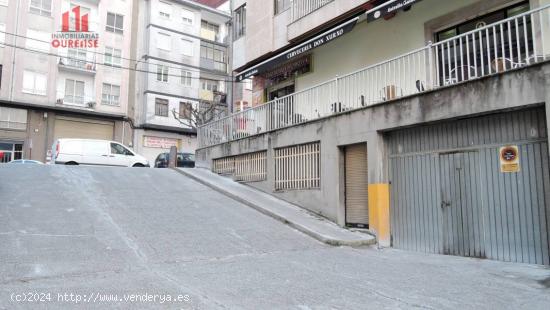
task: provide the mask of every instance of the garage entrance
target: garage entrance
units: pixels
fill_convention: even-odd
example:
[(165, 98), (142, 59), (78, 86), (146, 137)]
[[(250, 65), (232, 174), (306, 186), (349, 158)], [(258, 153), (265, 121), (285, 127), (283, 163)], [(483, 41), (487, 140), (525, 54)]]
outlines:
[(549, 233), (550, 213), (550, 172), (545, 113), (543, 108), (535, 108), (400, 130), (388, 133), (391, 192), (391, 234), (393, 247), (417, 251), (475, 257), (484, 257), (498, 260), (549, 265), (550, 237)]
[(345, 156), (345, 214), (347, 226), (355, 227), (368, 228), (368, 176), (367, 153), (367, 146), (365, 142), (361, 144), (349, 145), (344, 148)]
[(60, 117), (56, 117), (54, 135), (54, 139), (63, 138), (99, 139), (106, 140), (113, 140), (114, 130), (114, 122), (94, 120), (64, 117), (58, 116)]

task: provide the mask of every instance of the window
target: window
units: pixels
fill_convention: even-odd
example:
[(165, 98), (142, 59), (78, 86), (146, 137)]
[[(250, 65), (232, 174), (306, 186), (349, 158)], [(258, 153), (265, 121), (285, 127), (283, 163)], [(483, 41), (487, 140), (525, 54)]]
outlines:
[(311, 189), (320, 187), (320, 142), (293, 146), (279, 149), (275, 149), (275, 190), (298, 189)]
[(290, 6), (290, 4), (291, 0), (274, 0), (275, 2), (275, 15), (276, 15), (287, 10)]
[(157, 65), (157, 81), (166, 82), (168, 82), (168, 74), (169, 70), (168, 66), (162, 65), (158, 64), (160, 65)]
[(181, 84), (185, 85), (186, 86), (191, 86), (192, 84), (192, 73), (189, 71), (182, 69), (181, 72)]
[(49, 52), (50, 46), (51, 34), (42, 31), (27, 29), (26, 48), (39, 51)]
[(31, 0), (30, 3), (29, 11), (32, 13), (41, 15), (46, 16), (51, 16), (51, 9), (52, 3), (51, 5), (51, 0)]
[(47, 77), (45, 74), (41, 74), (36, 72), (24, 70), (23, 75), (23, 87), (22, 92), (35, 95), (47, 95)]
[(233, 19), (234, 21), (234, 38), (235, 40), (245, 35), (246, 33), (246, 5), (243, 5), (235, 10)]
[(117, 106), (119, 105), (120, 95), (120, 86), (106, 83), (103, 83), (102, 92), (102, 104), (107, 105), (112, 105)]
[(134, 154), (125, 147), (120, 144), (116, 143), (110, 143), (111, 154), (121, 155), (130, 156), (134, 156)]
[(104, 63), (107, 65), (111, 66), (120, 67), (122, 64), (122, 57), (121, 53), (122, 53), (120, 49), (116, 49), (111, 47), (105, 47)]
[(86, 50), (76, 49), (69, 49), (67, 52), (67, 58), (66, 65), (69, 66), (79, 68), (86, 68), (87, 51)]
[(66, 79), (65, 84), (65, 92), (64, 103), (70, 103), (77, 104), (81, 105), (84, 104), (84, 93), (85, 83), (82, 81), (75, 80), (71, 79)]
[(0, 47), (4, 46), (1, 44), (5, 43), (5, 41), (6, 33), (5, 35), (6, 29), (6, 25), (3, 23), (1, 23), (0, 26)]
[(123, 34), (123, 15), (121, 15), (113, 13), (108, 13), (107, 16), (106, 31), (122, 34)]
[(182, 10), (181, 14), (182, 18), (182, 22), (187, 25), (192, 25), (193, 23), (194, 17), (194, 13), (190, 11), (183, 9)]
[(168, 104), (169, 106), (168, 100), (164, 99), (156, 98), (155, 101), (155, 115), (157, 116), (168, 117)]
[(170, 4), (163, 2), (159, 2), (159, 13), (160, 17), (167, 19), (170, 19), (171, 14), (172, 10), (172, 6)]
[(201, 42), (201, 58), (208, 59), (214, 61), (214, 66), (216, 70), (222, 71), (226, 71), (226, 63), (227, 61), (226, 56), (226, 52), (225, 48), (209, 43), (205, 42)]
[(158, 33), (157, 43), (157, 47), (160, 49), (168, 51), (172, 50), (171, 49), (171, 36), (167, 34), (162, 33)]
[(191, 119), (192, 117), (192, 112), (193, 106), (192, 108), (192, 103), (186, 102), (180, 102), (179, 111), (179, 118), (182, 119)]
[(27, 121), (27, 110), (4, 107), (0, 107), (0, 128), (3, 128), (19, 130), (25, 130), (27, 126), (26, 127)]
[(201, 29), (214, 32), (216, 36), (218, 35), (219, 31), (219, 26), (215, 24), (207, 22), (207, 21), (202, 20), (201, 23)]
[(201, 79), (201, 89), (215, 92), (213, 91), (218, 91), (219, 85), (218, 81), (211, 80)]
[(187, 56), (193, 56), (193, 41), (185, 39), (182, 39), (182, 53)]

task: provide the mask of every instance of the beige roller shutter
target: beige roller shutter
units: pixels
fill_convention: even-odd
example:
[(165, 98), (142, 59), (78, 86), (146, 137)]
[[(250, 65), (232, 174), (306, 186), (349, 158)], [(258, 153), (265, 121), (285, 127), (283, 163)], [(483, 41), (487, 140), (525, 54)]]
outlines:
[(350, 226), (355, 226), (366, 227), (368, 224), (368, 176), (367, 153), (367, 144), (358, 144), (345, 147), (345, 183), (346, 213), (346, 223)]
[(73, 138), (94, 139), (113, 140), (114, 126), (113, 122), (70, 118), (58, 117), (55, 122), (54, 139), (63, 138)]

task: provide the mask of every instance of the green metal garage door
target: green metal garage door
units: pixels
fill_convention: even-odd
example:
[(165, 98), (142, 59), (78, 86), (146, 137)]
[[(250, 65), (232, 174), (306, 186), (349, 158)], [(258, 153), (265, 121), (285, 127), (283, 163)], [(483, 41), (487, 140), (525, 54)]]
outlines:
[[(391, 188), (391, 223), (392, 245), (397, 248), (434, 253), (479, 257), (506, 261), (543, 264), (549, 265), (550, 177), (548, 143), (544, 108), (536, 108), (400, 130), (388, 134), (389, 147)], [(514, 159), (518, 162), (511, 165), (508, 159)]]

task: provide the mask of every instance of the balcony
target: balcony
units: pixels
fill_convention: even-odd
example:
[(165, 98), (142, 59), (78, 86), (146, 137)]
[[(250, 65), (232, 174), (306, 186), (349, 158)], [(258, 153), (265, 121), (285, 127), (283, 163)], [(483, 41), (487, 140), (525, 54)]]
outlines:
[(70, 57), (58, 57), (58, 63), (59, 69), (62, 70), (75, 73), (79, 73), (89, 75), (96, 75), (96, 65), (95, 61), (91, 61), (83, 59), (78, 59), (74, 58)]
[(95, 98), (87, 96), (73, 95), (69, 95), (62, 93), (58, 93), (56, 99), (56, 105), (68, 106), (87, 109), (95, 109), (97, 103)]
[(327, 81), (317, 85), (271, 101), (264, 104), (203, 125), (198, 128), (199, 147), (206, 147), (305, 123), (382, 103), (391, 104), (394, 100), (435, 90), (529, 66), (550, 60), (550, 26), (547, 22), (550, 16), (550, 4), (539, 8), (471, 31), (434, 44), (430, 43), (427, 46)]
[(290, 23), (294, 22), (326, 5), (334, 1), (335, 0), (291, 0), (290, 9)]

